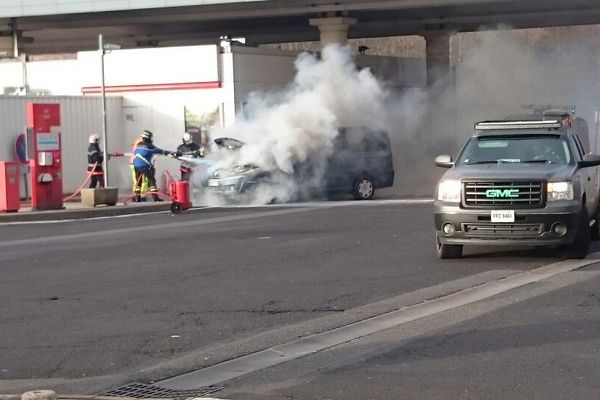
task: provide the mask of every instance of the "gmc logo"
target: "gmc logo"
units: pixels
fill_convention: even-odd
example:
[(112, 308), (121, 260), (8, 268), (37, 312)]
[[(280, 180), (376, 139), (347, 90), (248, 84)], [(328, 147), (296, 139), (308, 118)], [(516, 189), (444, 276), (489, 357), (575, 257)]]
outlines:
[(503, 190), (499, 189), (490, 189), (486, 190), (485, 195), (488, 198), (518, 198), (519, 196), (519, 190), (517, 189), (505, 189)]

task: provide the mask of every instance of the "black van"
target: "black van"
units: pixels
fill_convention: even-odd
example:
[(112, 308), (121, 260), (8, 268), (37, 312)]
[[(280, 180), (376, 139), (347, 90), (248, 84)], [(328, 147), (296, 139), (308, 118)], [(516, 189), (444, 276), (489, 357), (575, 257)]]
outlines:
[[(334, 151), (328, 159), (323, 178), (319, 180), (319, 188), (308, 183), (308, 187), (302, 186), (300, 192), (294, 197), (304, 198), (308, 192), (314, 197), (322, 195), (329, 196), (337, 194), (351, 194), (356, 200), (368, 200), (373, 198), (376, 189), (393, 186), (394, 174), (390, 140), (388, 134), (382, 131), (375, 131), (365, 128), (339, 128), (339, 133), (334, 142)], [(226, 197), (231, 200), (251, 200), (252, 195), (259, 185), (271, 185), (284, 181), (274, 176), (284, 174), (279, 171), (265, 171), (253, 165), (236, 165), (232, 170), (216, 170), (208, 180), (207, 184), (211, 192)], [(286, 181), (307, 182), (306, 177), (314, 176), (315, 164), (308, 161), (295, 166), (293, 175), (287, 175), (282, 179)], [(235, 141), (237, 149), (244, 144), (234, 139), (220, 138), (214, 141), (218, 145)]]

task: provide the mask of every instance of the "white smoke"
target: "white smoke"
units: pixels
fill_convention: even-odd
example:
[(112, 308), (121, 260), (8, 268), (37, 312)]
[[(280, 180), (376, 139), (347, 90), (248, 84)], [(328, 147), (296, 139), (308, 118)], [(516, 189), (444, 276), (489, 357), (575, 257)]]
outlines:
[[(219, 132), (219, 136), (234, 138), (246, 143), (239, 151), (226, 153), (221, 151), (210, 156), (218, 159), (216, 169), (230, 169), (237, 165), (252, 165), (271, 172), (271, 184), (261, 185), (260, 191), (252, 201), (256, 203), (263, 203), (273, 199), (284, 201), (294, 198), (308, 186), (317, 186), (323, 174), (327, 158), (334, 150), (333, 143), (340, 127), (367, 126), (374, 128), (384, 128), (386, 91), (368, 69), (358, 70), (353, 60), (349, 48), (331, 44), (323, 49), (320, 56), (303, 52), (294, 63), (297, 72), (293, 82), (285, 91), (273, 94), (253, 93), (249, 98), (243, 114), (239, 115), (233, 125)], [(310, 173), (298, 180), (297, 166), (309, 161), (312, 167)]]
[[(498, 30), (457, 35), (452, 74), (427, 87), (405, 89), (393, 91), (376, 79), (369, 69), (357, 69), (348, 47), (333, 46), (325, 48), (320, 57), (305, 52), (296, 61), (296, 77), (287, 90), (277, 93), (253, 93), (234, 125), (217, 135), (233, 137), (247, 143), (239, 152), (212, 154), (219, 167), (227, 169), (237, 164), (251, 164), (272, 172), (281, 171), (283, 178), (267, 186), (254, 200), (255, 204), (267, 202), (272, 198), (288, 200), (302, 188), (302, 183), (317, 183), (327, 158), (331, 154), (338, 128), (344, 126), (366, 126), (387, 131), (392, 139), (396, 175), (394, 195), (431, 195), (442, 170), (434, 166), (433, 159), (439, 153), (457, 154), (465, 140), (472, 132), (473, 123), (478, 120), (502, 118), (508, 115), (531, 112), (521, 107), (527, 104), (564, 106), (576, 105), (577, 115), (587, 119), (592, 134), (599, 130), (594, 123), (594, 112), (600, 108), (599, 60), (600, 46), (592, 40), (594, 36), (583, 28), (572, 28), (573, 36), (563, 39), (559, 32), (555, 32), (552, 40), (535, 42), (530, 37), (537, 37), (534, 31), (525, 32), (502, 27)], [(310, 157), (320, 168), (303, 182), (291, 181), (284, 178)], [(596, 148), (597, 141), (593, 134), (590, 143)]]
[(458, 34), (453, 40), (453, 63), (450, 74), (426, 88), (406, 90), (397, 100), (388, 125), (391, 134), (393, 125), (401, 127), (402, 132), (391, 137), (397, 142), (393, 149), (396, 174), (395, 195), (432, 195), (437, 181), (444, 170), (433, 165), (433, 158), (439, 154), (457, 155), (466, 140), (473, 132), (473, 122), (489, 119), (501, 119), (511, 115), (532, 113), (531, 109), (523, 106), (550, 106), (557, 108), (576, 107), (576, 116), (586, 119), (589, 125), (591, 149), (598, 152), (597, 137), (598, 126), (593, 113), (600, 108), (600, 73), (599, 62), (600, 46), (594, 38), (600, 27), (572, 27), (567, 30), (555, 29), (543, 29), (515, 30), (502, 25), (495, 30)]

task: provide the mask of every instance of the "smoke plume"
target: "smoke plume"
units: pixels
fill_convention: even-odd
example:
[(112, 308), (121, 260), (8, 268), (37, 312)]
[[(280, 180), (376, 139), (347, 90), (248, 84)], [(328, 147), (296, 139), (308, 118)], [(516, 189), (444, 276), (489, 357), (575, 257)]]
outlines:
[[(504, 118), (509, 115), (531, 113), (525, 106), (576, 107), (576, 115), (589, 121), (591, 151), (597, 148), (595, 113), (600, 106), (600, 91), (599, 46), (593, 39), (598, 28), (571, 28), (567, 30), (511, 30), (505, 26), (496, 30), (455, 35), (452, 41), (452, 65), (447, 76), (428, 86), (399, 89), (378, 80), (369, 69), (358, 69), (348, 48), (339, 46), (328, 46), (319, 56), (308, 53), (301, 54), (295, 64), (297, 72), (294, 80), (287, 89), (278, 93), (254, 93), (233, 126), (221, 131), (218, 135), (236, 138), (246, 143), (238, 152), (213, 152), (214, 167), (226, 170), (236, 165), (253, 165), (274, 173), (275, 179), (253, 200), (254, 204), (267, 202), (274, 197), (284, 201), (292, 199), (307, 187), (318, 184), (328, 157), (333, 151), (338, 128), (345, 126), (366, 126), (387, 131), (392, 139), (396, 177), (394, 188), (378, 192), (404, 196), (431, 196), (442, 170), (432, 165), (436, 154), (444, 153), (456, 156), (462, 145), (472, 133), (473, 123), (480, 120)], [(296, 166), (310, 159), (317, 167), (301, 180), (290, 180)]]
[[(357, 69), (348, 48), (337, 45), (331, 45), (322, 50), (320, 56), (303, 52), (295, 62), (296, 74), (294, 80), (286, 90), (280, 93), (253, 93), (248, 100), (243, 113), (239, 115), (233, 125), (219, 132), (219, 136), (235, 138), (245, 143), (239, 150), (230, 152), (220, 150), (210, 156), (217, 160), (214, 169), (230, 170), (237, 166), (255, 166), (270, 173), (270, 184), (262, 185), (251, 201), (255, 203), (267, 202), (273, 199), (287, 201), (295, 198), (309, 188), (317, 187), (323, 175), (327, 159), (334, 150), (334, 141), (340, 127), (351, 127), (367, 126), (373, 128), (384, 128), (386, 91), (368, 69)], [(308, 162), (311, 167), (298, 174), (298, 166)]]

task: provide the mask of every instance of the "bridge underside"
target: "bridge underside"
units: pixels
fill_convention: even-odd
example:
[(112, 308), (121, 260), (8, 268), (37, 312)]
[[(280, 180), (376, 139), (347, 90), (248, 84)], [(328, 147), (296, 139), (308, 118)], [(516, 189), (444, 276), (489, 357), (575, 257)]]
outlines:
[(576, 25), (600, 23), (600, 2), (593, 0), (420, 0), (399, 1), (379, 0), (344, 0), (332, 4), (332, 0), (279, 0), (273, 1), (231, 3), (227, 4), (78, 14), (8, 18), (0, 19), (0, 35), (18, 39), (19, 51), (28, 54), (62, 53), (97, 49), (97, 35), (102, 32), (106, 41), (120, 44), (124, 48), (218, 43), (219, 36), (245, 37), (248, 45), (319, 40), (319, 29), (309, 23), (310, 19), (322, 17), (345, 17), (357, 20), (349, 27), (348, 38), (355, 38), (412, 35), (426, 35), (434, 31), (464, 32), (506, 25), (516, 28)]

